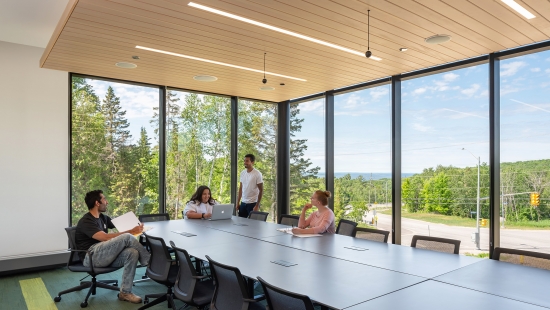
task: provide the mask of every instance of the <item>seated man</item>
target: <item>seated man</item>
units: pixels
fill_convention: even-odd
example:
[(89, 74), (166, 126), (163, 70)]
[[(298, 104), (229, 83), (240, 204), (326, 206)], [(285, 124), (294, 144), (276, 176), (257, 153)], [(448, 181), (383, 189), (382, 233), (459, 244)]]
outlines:
[[(143, 232), (143, 224), (139, 225), (128, 231), (116, 233), (108, 233), (108, 229), (116, 228), (111, 222), (111, 218), (103, 214), (107, 209), (107, 201), (101, 190), (94, 190), (86, 194), (85, 199), (86, 204), (89, 210), (78, 222), (75, 235), (76, 245), (79, 250), (89, 250), (92, 254), (94, 267), (105, 267), (109, 266), (116, 267), (124, 266), (122, 277), (122, 284), (120, 288), (119, 300), (135, 303), (141, 303), (142, 298), (131, 293), (138, 259), (141, 265), (147, 265), (150, 255), (147, 251), (136, 239), (133, 235)], [(89, 267), (89, 255), (81, 253), (84, 266)]]

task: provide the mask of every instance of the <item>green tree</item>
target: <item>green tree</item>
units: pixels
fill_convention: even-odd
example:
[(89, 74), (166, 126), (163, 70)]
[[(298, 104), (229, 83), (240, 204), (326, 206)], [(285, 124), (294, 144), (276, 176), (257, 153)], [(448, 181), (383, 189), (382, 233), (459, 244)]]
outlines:
[(441, 172), (429, 179), (424, 183), (423, 188), (420, 194), (423, 200), (423, 207), (425, 211), (430, 212), (435, 212), (441, 214), (450, 214), (450, 206), (452, 202), (452, 193), (448, 186), (449, 178), (445, 173)]

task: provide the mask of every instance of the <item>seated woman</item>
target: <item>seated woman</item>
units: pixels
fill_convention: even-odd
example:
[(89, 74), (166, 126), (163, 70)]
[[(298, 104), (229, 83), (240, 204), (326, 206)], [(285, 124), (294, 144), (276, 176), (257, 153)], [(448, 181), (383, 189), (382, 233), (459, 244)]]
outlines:
[[(311, 196), (311, 203), (305, 205), (302, 210), (297, 228), (293, 228), (292, 231), (295, 234), (310, 234), (331, 233), (335, 233), (335, 216), (332, 210), (328, 208), (328, 200), (331, 196), (331, 192), (318, 190)], [(317, 207), (317, 211), (315, 211), (306, 219), (305, 217), (306, 211), (313, 206)]]
[(218, 204), (216, 200), (211, 197), (211, 192), (208, 186), (200, 186), (193, 195), (190, 200), (187, 204), (183, 212), (186, 218), (191, 219), (207, 219), (211, 218), (212, 214), (212, 206)]

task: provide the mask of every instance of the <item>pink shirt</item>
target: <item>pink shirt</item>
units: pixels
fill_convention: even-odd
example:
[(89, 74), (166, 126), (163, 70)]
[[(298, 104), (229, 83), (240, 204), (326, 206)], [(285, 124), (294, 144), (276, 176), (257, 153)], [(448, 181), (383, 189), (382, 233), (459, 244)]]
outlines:
[(335, 233), (335, 216), (332, 210), (328, 209), (322, 213), (318, 211), (313, 212), (308, 218), (304, 221), (302, 217), (300, 217), (298, 227), (303, 229), (304, 228), (313, 228), (314, 232), (318, 234), (327, 232), (328, 233)]

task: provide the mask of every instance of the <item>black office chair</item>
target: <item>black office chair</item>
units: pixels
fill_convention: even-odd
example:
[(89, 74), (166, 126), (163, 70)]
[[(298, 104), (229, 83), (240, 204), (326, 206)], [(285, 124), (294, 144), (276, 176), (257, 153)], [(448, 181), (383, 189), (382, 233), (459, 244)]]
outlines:
[(388, 231), (368, 228), (356, 227), (354, 231), (353, 237), (374, 241), (380, 242), (387, 243), (388, 237), (390, 232)]
[[(145, 214), (139, 215), (139, 221), (142, 223), (152, 222), (163, 221), (169, 221), (170, 219), (169, 214), (167, 213), (160, 213), (158, 214)], [(142, 275), (142, 279), (136, 280), (133, 281), (134, 284), (139, 282), (148, 281), (149, 279), (146, 275)], [(143, 235), (141, 236), (140, 237), (140, 243), (146, 247), (145, 237)]]
[[(151, 256), (147, 267), (146, 274), (149, 278), (158, 283), (165, 285), (167, 288), (167, 292), (159, 294), (151, 294), (145, 295), (144, 302), (145, 305), (140, 308), (140, 310), (149, 308), (167, 300), (169, 307), (176, 310), (173, 298), (173, 289), (178, 271), (177, 261), (173, 260), (163, 239), (161, 238), (145, 235), (147, 244), (150, 249)], [(157, 298), (153, 301), (149, 302), (149, 298)]]
[(186, 250), (176, 247), (174, 242), (170, 241), (171, 246), (175, 253), (179, 265), (179, 269), (174, 288), (174, 297), (184, 302), (188, 306), (193, 306), (199, 309), (203, 309), (211, 303), (215, 288), (212, 280), (207, 276), (202, 276), (197, 273), (191, 258)]
[(430, 250), (439, 252), (455, 254), (459, 254), (459, 250), (461, 241), (452, 239), (434, 237), (428, 236), (414, 235), (412, 239), (411, 246), (412, 247)]
[(255, 211), (251, 211), (248, 216), (249, 219), (257, 220), (262, 221), (266, 221), (267, 217), (268, 217), (269, 213), (265, 212)]
[(336, 234), (338, 234), (348, 236), (353, 236), (355, 228), (358, 224), (355, 222), (343, 219), (341, 219), (336, 230)]
[(279, 224), (297, 227), (299, 222), (299, 216), (293, 215), (283, 214), (279, 219)]
[(296, 310), (314, 310), (314, 306), (312, 302), (308, 296), (295, 293), (287, 291), (278, 287), (272, 285), (266, 282), (261, 277), (257, 277), (263, 288), (268, 305), (268, 310), (285, 310), (289, 309)]
[[(96, 288), (103, 288), (115, 291), (119, 291), (117, 280), (96, 280), (97, 275), (113, 272), (123, 267), (93, 267), (93, 255), (89, 251), (83, 250), (76, 250), (76, 241), (75, 237), (76, 231), (76, 227), (69, 227), (65, 229), (69, 240), (70, 250), (71, 251), (67, 265), (68, 269), (73, 272), (86, 272), (92, 277), (91, 281), (81, 281), (80, 285), (58, 293), (58, 294), (54, 299), (55, 303), (61, 301), (61, 295), (76, 291), (79, 291), (86, 288), (90, 288), (84, 301), (79, 305), (83, 308), (87, 307), (90, 295), (96, 295)], [(81, 253), (87, 253), (90, 258), (90, 267), (85, 267), (79, 255)]]
[(169, 214), (167, 213), (160, 213), (158, 214), (145, 214), (139, 215), (139, 221), (142, 223), (152, 222), (163, 221), (169, 221), (170, 219)]
[(543, 269), (550, 270), (550, 254), (529, 251), (504, 248), (496, 247), (493, 254), (493, 259), (505, 262), (527, 266), (532, 267)]
[(215, 289), (211, 304), (209, 309), (216, 310), (263, 310), (266, 308), (259, 301), (265, 298), (265, 297), (254, 299), (254, 296), (251, 296), (252, 289), (247, 284), (238, 268), (222, 264), (212, 260), (209, 256), (205, 255), (208, 261), (211, 269), (211, 272), (214, 277)]

